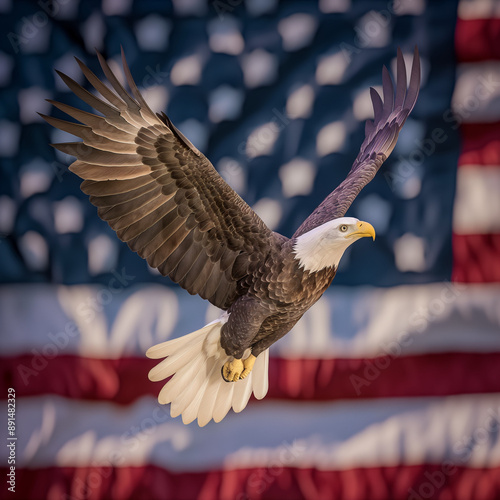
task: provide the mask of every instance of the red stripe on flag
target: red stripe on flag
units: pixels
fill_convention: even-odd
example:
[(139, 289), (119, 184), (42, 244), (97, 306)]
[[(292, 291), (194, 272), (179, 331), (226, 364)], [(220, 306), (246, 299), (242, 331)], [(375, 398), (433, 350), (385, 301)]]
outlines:
[[(478, 353), (465, 352), (453, 353), (434, 353), (399, 356), (398, 351), (402, 347), (395, 343), (389, 347), (395, 355), (370, 359), (294, 359), (272, 358), (270, 364), (270, 386), (267, 398), (316, 401), (325, 401), (341, 399), (441, 396), (471, 393), (487, 393), (500, 392), (500, 378), (497, 373), (500, 362), (500, 352)], [(148, 381), (147, 372), (158, 362), (144, 358), (124, 358), (117, 360), (105, 360), (66, 355), (60, 355), (50, 360), (40, 355), (25, 355), (3, 358), (0, 369), (2, 390), (0, 394), (7, 395), (7, 387), (15, 387), (17, 397), (54, 394), (70, 398), (90, 400), (105, 400), (120, 404), (128, 404), (145, 395), (157, 396), (164, 382), (153, 383)], [(406, 344), (412, 340), (410, 335), (401, 340)]]
[(455, 36), (455, 48), (458, 62), (472, 62), (488, 60), (500, 60), (500, 19), (496, 18), (484, 19), (467, 19), (469, 20), (458, 19), (457, 22)]
[[(34, 469), (17, 469), (15, 493), (9, 493), (8, 498), (27, 500), (41, 499), (58, 500), (121, 500), (126, 499), (199, 500), (286, 500), (340, 498), (352, 500), (417, 500), (433, 498), (466, 498), (470, 500), (494, 500), (500, 498), (500, 468), (467, 468), (462, 462), (437, 464), (403, 465), (388, 467), (356, 468), (345, 470), (321, 470), (286, 466), (286, 456), (271, 467), (228, 470), (214, 470), (195, 472), (173, 472), (150, 465), (139, 467), (53, 467)], [(0, 470), (3, 478), (7, 477), (8, 469), (3, 466)]]
[(489, 234), (463, 235), (453, 234), (453, 264), (452, 281), (466, 283), (487, 283), (500, 282), (500, 234)]
[(472, 124), (462, 124), (460, 128), (462, 140), (462, 150), (459, 159), (459, 166), (466, 165), (471, 165), (500, 166), (500, 121), (494, 123)]

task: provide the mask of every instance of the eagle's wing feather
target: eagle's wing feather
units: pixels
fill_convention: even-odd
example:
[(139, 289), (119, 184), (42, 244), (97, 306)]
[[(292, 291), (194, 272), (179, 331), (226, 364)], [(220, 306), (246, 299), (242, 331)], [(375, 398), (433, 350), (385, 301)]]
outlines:
[(122, 52), (125, 74), (132, 96), (122, 86), (102, 56), (98, 54), (100, 64), (111, 86), (107, 87), (81, 61), (77, 61), (85, 76), (102, 97), (95, 96), (66, 75), (59, 75), (76, 95), (103, 115), (98, 116), (61, 103), (53, 102), (56, 107), (80, 122), (79, 124), (47, 116), (42, 116), (53, 126), (81, 138), (84, 142), (72, 142), (53, 145), (59, 150), (77, 158), (69, 169), (85, 180), (80, 187), (98, 209), (98, 213), (117, 233), (118, 237), (154, 267), (193, 294), (198, 294), (224, 310), (238, 297), (237, 280), (251, 273), (252, 262), (264, 261), (277, 237), (239, 196), (222, 179), (211, 164), (165, 116), (153, 114), (134, 82)]
[(344, 216), (350, 206), (361, 190), (372, 180), (379, 169), (395, 147), (399, 133), (409, 114), (415, 105), (420, 85), (420, 65), (418, 49), (415, 49), (409, 85), (407, 89), (406, 68), (401, 50), (398, 48), (397, 63), (397, 81), (395, 95), (393, 85), (387, 68), (383, 68), (383, 101), (377, 92), (371, 87), (370, 91), (374, 112), (374, 120), (366, 122), (365, 137), (358, 155), (347, 177), (317, 208), (306, 220), (295, 233), (294, 238), (299, 236), (330, 220)]

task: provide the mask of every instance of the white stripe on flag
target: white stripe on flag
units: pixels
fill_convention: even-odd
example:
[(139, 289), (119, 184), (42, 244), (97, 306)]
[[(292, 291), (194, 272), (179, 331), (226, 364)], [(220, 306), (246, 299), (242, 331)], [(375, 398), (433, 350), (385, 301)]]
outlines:
[[(455, 285), (443, 283), (385, 288), (357, 287), (353, 288), (332, 286), (325, 295), (304, 317), (291, 332), (273, 346), (272, 355), (288, 358), (367, 358), (385, 355), (389, 346), (396, 344), (400, 355), (450, 351), (479, 352), (500, 351), (500, 317), (493, 312), (500, 310), (500, 285)], [(5, 356), (36, 352), (44, 355), (75, 354), (88, 357), (110, 359), (125, 356), (142, 356), (150, 346), (168, 339), (184, 335), (201, 327), (213, 317), (213, 308), (207, 309), (206, 301), (190, 296), (182, 290), (153, 285), (128, 289), (112, 294), (107, 287), (89, 286), (58, 287), (48, 285), (0, 287), (0, 315), (6, 335), (0, 336), (0, 352)], [(474, 325), (470, 323), (470, 309), (475, 310)]]
[(466, 166), (459, 167), (457, 174), (457, 183), (453, 222), (453, 231), (457, 234), (491, 234), (500, 233), (500, 166)]
[[(222, 423), (199, 428), (195, 423), (185, 427), (179, 419), (172, 420), (168, 415), (168, 408), (163, 407), (150, 398), (144, 398), (133, 405), (124, 407), (106, 403), (92, 403), (50, 396), (19, 399), (17, 411), (17, 467), (80, 466), (138, 466), (150, 464), (176, 471), (197, 471), (219, 468), (241, 468), (272, 465), (280, 454), (287, 457), (285, 466), (310, 467), (324, 470), (360, 467), (406, 465), (429, 463), (438, 464), (449, 461), (458, 466), (477, 467), (500, 466), (500, 395), (481, 395), (452, 396), (445, 398), (385, 399), (335, 403), (306, 403), (264, 402), (252, 405), (239, 414), (230, 413)], [(6, 464), (8, 450), (4, 445), (0, 450), (0, 460)], [(7, 412), (2, 410), (1, 424), (6, 425)]]
[(458, 8), (458, 17), (465, 20), (476, 19), (483, 19), (496, 18), (500, 17), (500, 3), (496, 0), (460, 0)]

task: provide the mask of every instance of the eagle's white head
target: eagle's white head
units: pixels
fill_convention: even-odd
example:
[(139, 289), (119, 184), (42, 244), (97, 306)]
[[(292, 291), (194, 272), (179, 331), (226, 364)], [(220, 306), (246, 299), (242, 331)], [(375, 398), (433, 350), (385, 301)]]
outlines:
[(363, 237), (371, 237), (375, 240), (375, 231), (372, 225), (366, 222), (360, 221), (357, 218), (345, 217), (332, 220), (319, 226), (308, 232), (303, 234), (297, 238), (294, 246), (295, 258), (299, 260), (299, 266), (312, 273), (330, 267), (338, 267), (341, 258), (347, 248), (354, 242)]

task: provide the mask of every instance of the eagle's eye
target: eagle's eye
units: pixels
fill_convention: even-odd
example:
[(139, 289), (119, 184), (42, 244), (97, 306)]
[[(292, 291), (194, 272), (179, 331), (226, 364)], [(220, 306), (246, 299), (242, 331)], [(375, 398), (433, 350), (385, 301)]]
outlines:
[(346, 232), (348, 230), (348, 226), (344, 224), (345, 225), (341, 225), (339, 228), (341, 232)]

